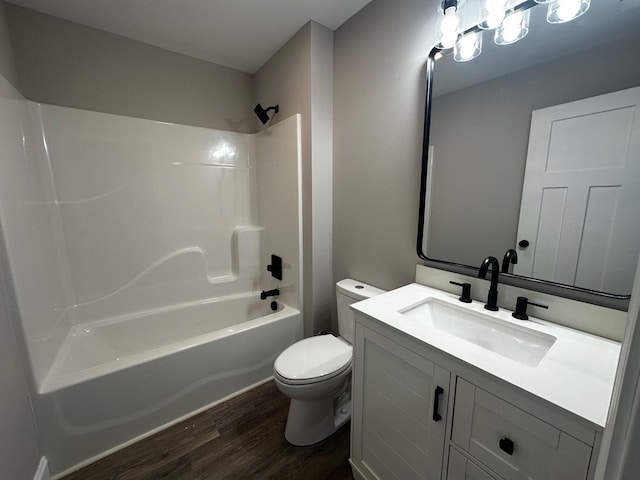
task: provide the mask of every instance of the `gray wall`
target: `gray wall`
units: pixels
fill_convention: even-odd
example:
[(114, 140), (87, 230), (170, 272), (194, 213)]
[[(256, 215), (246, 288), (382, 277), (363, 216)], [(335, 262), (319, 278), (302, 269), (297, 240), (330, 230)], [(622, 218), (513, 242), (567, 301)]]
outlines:
[[(532, 111), (538, 109), (640, 85), (640, 35), (556, 59), (550, 62), (433, 99), (430, 145), (434, 145), (434, 167), (432, 173), (431, 219), (427, 244), (427, 254), (431, 258), (478, 266), (487, 255), (501, 256), (508, 248), (515, 248), (518, 222)], [(435, 81), (447, 82), (439, 77), (436, 63)], [(471, 195), (478, 201), (467, 201)]]
[(7, 20), (6, 8), (4, 2), (0, 1), (0, 74), (16, 88), (19, 89), (18, 78), (13, 55)]
[[(11, 289), (11, 277), (6, 259), (6, 253), (1, 228), (0, 231), (0, 444), (0, 478), (21, 480), (33, 478), (40, 459), (40, 454), (29, 400), (23, 351), (19, 349), (16, 335), (13, 328), (19, 322), (17, 309)], [(17, 84), (8, 38), (4, 3), (0, 1), (0, 98), (19, 98), (19, 93), (8, 83)]]
[(331, 330), (331, 319), (333, 294), (334, 290), (332, 264), (329, 260), (332, 258), (333, 226), (332, 196), (333, 188), (333, 31), (312, 22), (311, 37), (311, 135), (312, 145), (311, 157), (312, 183), (312, 286), (311, 284), (314, 333), (323, 330)]
[(323, 201), (323, 197), (331, 197), (331, 177), (332, 93), (332, 50), (333, 32), (314, 22), (309, 22), (255, 73), (256, 100), (264, 106), (279, 104), (280, 110), (274, 121), (285, 118), (296, 113), (301, 113), (302, 131), (303, 261), (303, 290), (304, 332), (307, 337), (322, 329), (330, 329), (331, 298), (333, 290), (330, 261), (331, 249), (331, 201)]
[(159, 48), (106, 32), (12, 5), (6, 6), (18, 75), (24, 97), (39, 102), (162, 121), (248, 133), (254, 132), (253, 96), (253, 79), (252, 75)]
[(422, 0), (374, 0), (336, 31), (334, 39), (334, 220), (333, 262), (334, 280), (351, 277), (385, 289), (390, 289), (415, 281), (416, 247), (425, 80), (425, 63), (432, 41), (435, 3)]

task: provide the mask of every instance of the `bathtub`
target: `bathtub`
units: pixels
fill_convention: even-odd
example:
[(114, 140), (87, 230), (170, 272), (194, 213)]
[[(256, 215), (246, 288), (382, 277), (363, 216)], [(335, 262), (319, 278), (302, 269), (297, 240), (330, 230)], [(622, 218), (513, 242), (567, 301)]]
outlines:
[(271, 311), (270, 301), (260, 301), (258, 292), (165, 308), (78, 325), (69, 334), (36, 398), (44, 441), (43, 449), (54, 477), (74, 470), (156, 431), (222, 401), (270, 378), (274, 360), (281, 351), (302, 337), (302, 320), (300, 311), (279, 302), (277, 311)]

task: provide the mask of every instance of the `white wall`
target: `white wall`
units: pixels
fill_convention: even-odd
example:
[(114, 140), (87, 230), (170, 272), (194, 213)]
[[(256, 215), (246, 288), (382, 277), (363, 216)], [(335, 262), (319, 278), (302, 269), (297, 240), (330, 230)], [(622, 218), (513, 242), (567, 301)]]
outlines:
[(34, 105), (32, 112), (39, 120), (46, 143), (45, 159), (52, 173), (61, 220), (73, 291), (73, 305), (78, 305), (75, 323), (172, 304), (252, 290), (256, 275), (257, 259), (239, 258), (241, 263), (248, 261), (255, 271), (242, 279), (234, 268), (233, 250), (237, 235), (252, 235), (257, 248), (260, 235), (237, 229), (253, 223), (249, 163), (254, 141), (251, 135), (165, 123), (48, 105)]
[(51, 212), (55, 211), (53, 188), (48, 170), (38, 161), (31, 147), (36, 139), (30, 129), (27, 100), (0, 98), (0, 110), (5, 120), (0, 140), (4, 154), (0, 166), (0, 217), (11, 270), (12, 283), (19, 304), (22, 329), (28, 349), (32, 352), (31, 365), (36, 383), (41, 383), (61, 344), (67, 331), (63, 316), (67, 302), (65, 284), (60, 265)]
[[(276, 288), (280, 290), (279, 300), (295, 308), (300, 309), (303, 289), (302, 278), (302, 232), (301, 145), (300, 140), (301, 120), (300, 115), (294, 115), (256, 134), (256, 152), (255, 171), (257, 195), (257, 214), (260, 226), (265, 228), (261, 245), (261, 275), (256, 290), (266, 290)], [(270, 264), (272, 254), (280, 256), (283, 261), (283, 281), (276, 280), (265, 268)]]

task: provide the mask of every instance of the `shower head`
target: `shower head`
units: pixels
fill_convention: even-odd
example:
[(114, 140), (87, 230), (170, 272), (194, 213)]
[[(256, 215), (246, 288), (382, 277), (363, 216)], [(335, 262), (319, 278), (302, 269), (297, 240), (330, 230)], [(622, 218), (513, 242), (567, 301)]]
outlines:
[(277, 105), (271, 106), (265, 109), (262, 107), (260, 103), (258, 103), (254, 109), (254, 111), (262, 123), (262, 124), (266, 124), (269, 119), (268, 113), (270, 110), (274, 110), (274, 114), (279, 112), (279, 105)]

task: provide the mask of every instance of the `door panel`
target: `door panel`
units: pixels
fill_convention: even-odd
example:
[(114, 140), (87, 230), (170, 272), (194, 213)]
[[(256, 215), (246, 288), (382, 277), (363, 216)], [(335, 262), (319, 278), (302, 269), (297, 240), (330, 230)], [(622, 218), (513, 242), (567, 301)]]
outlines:
[(533, 111), (517, 242), (526, 239), (531, 243), (527, 248), (518, 248), (519, 263), (513, 269), (513, 273), (611, 293), (625, 293), (630, 290), (640, 249), (640, 163), (640, 87)]

